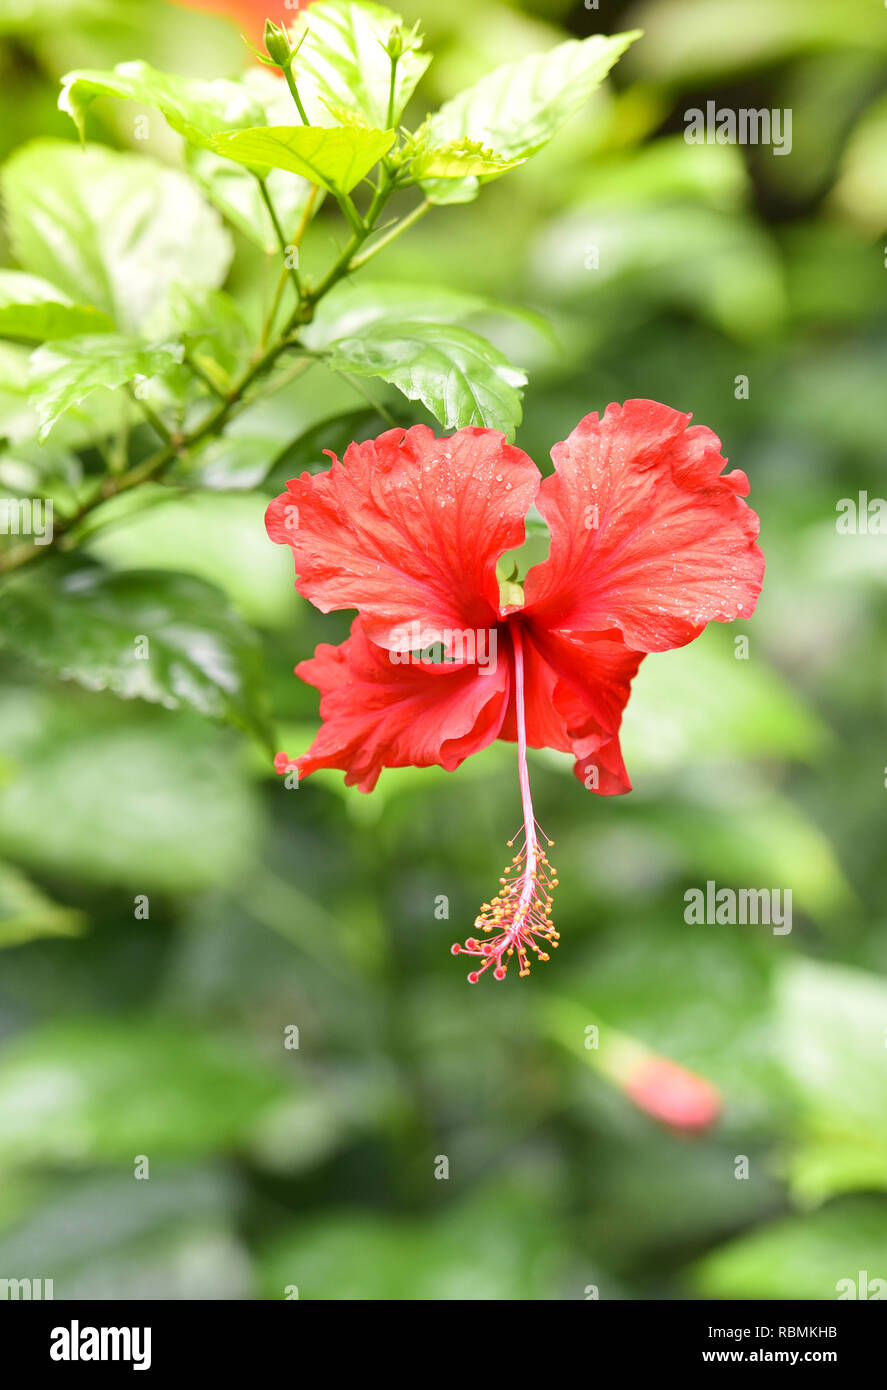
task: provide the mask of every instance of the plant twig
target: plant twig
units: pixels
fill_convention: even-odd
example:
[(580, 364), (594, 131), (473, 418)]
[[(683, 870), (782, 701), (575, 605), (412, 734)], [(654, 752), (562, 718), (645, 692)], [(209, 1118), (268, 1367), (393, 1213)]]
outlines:
[(393, 226), (391, 230), (382, 236), (367, 249), (363, 254), (352, 259), (348, 271), (354, 271), (366, 263), (409, 228), (415, 224), (433, 205), (429, 200), (425, 200)]
[(173, 448), (177, 447), (176, 438), (148, 403), (139, 395), (137, 387), (129, 383), (126, 389), (137, 407), (154, 430), (167, 446)]
[(297, 86), (291, 70), (291, 60), (290, 63), (284, 66), (283, 70), (289, 89), (294, 101), (304, 126), (311, 125), (299, 95)]
[(284, 233), (266, 185), (265, 179), (256, 175), (262, 199), (271, 220), (284, 262), (284, 266), (288, 272), (295, 288), (298, 300), (302, 298), (302, 288), (298, 270), (296, 266), (287, 264), (290, 245), (286, 240)]
[(396, 428), (398, 423), (385, 406), (375, 398), (372, 394), (354, 374), (340, 369), (334, 369), (349, 385), (366, 399), (380, 417), (386, 421), (392, 428)]
[(298, 345), (285, 336), (256, 358), (232, 390), (204, 419), (193, 431), (180, 437), (171, 436), (162, 448), (125, 472), (101, 478), (71, 517), (60, 519), (54, 526), (52, 542), (48, 545), (38, 546), (27, 544), (15, 547), (0, 558), (0, 572), (9, 572), (48, 554), (74, 526), (99, 505), (113, 497), (160, 475), (179, 456), (207, 437), (219, 431), (241, 404), (245, 393), (255, 380), (266, 372), (283, 352)]
[(214, 382), (210, 376), (193, 357), (190, 353), (186, 352), (183, 359), (184, 362), (195, 376), (202, 381), (213, 395), (220, 399), (226, 399), (224, 391)]

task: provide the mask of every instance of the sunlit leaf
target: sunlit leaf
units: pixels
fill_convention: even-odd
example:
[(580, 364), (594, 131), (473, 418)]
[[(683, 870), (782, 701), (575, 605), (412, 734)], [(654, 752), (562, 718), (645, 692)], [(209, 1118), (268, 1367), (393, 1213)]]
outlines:
[(85, 134), (85, 112), (97, 97), (115, 97), (133, 101), (160, 111), (172, 128), (197, 145), (208, 147), (211, 136), (223, 130), (256, 125), (263, 120), (263, 109), (242, 83), (221, 79), (209, 81), (160, 72), (141, 60), (118, 64), (113, 71), (77, 70), (64, 75), (58, 104), (60, 109), (72, 117), (82, 138)]
[(73, 303), (65, 294), (47, 281), (24, 272), (0, 269), (0, 335), (37, 342), (113, 330), (113, 322), (105, 313), (90, 306)]
[(288, 170), (331, 192), (347, 193), (365, 176), (390, 148), (395, 137), (394, 130), (373, 130), (357, 125), (345, 127), (291, 126), (263, 127), (219, 135), (213, 138), (210, 146), (215, 152), (245, 165), (262, 175), (273, 169)]
[(233, 252), (229, 236), (188, 177), (141, 154), (122, 154), (94, 144), (82, 149), (74, 143), (39, 139), (19, 149), (6, 164), (0, 177), (13, 252), (24, 269), (49, 281), (77, 302), (91, 305), (108, 313), (123, 332), (138, 327), (178, 280), (214, 288), (223, 282)]
[(391, 62), (383, 46), (399, 17), (382, 6), (369, 3), (329, 3), (325, 0), (316, 0), (300, 19), (293, 31), (295, 42), (305, 27), (308, 31), (295, 60), (294, 74), (298, 82), (327, 106), (338, 106), (353, 110), (375, 127), (384, 128), (397, 123), (410, 96), (430, 61), (430, 55), (411, 49), (401, 56), (397, 64), (392, 107), (389, 120), (389, 97), (391, 81)]
[[(484, 147), (480, 140), (458, 139), (446, 141), (440, 145), (427, 145), (410, 162), (410, 175), (424, 186), (431, 179), (496, 178), (523, 163), (523, 157), (512, 160)], [(438, 198), (431, 190), (432, 202), (446, 202), (445, 189)]]
[(504, 65), (481, 79), (478, 83), (445, 103), (427, 122), (428, 133), (440, 144), (467, 139), (491, 149), (504, 160), (522, 160), (542, 148), (583, 105), (627, 48), (639, 37), (639, 30), (608, 37), (598, 34), (582, 40), (569, 40), (546, 52), (530, 54), (517, 62)]
[(111, 333), (69, 339), (45, 345), (34, 352), (31, 363), (32, 399), (41, 421), (40, 438), (45, 438), (61, 415), (78, 405), (99, 388), (114, 389), (126, 384), (136, 384), (139, 378), (149, 378), (182, 360), (182, 348), (176, 345), (149, 347), (137, 339)]
[[(280, 244), (256, 180), (250, 170), (199, 145), (187, 143), (185, 147), (185, 163), (210, 200), (241, 233), (267, 253), (278, 253)], [(325, 195), (317, 186), (284, 170), (274, 169), (267, 175), (266, 186), (279, 220), (287, 235), (294, 236), (304, 217), (317, 212)], [(298, 125), (301, 121), (283, 76), (258, 67), (248, 71), (242, 79), (243, 85), (260, 110), (260, 116), (247, 123), (252, 126)], [(320, 124), (326, 119), (322, 108)]]

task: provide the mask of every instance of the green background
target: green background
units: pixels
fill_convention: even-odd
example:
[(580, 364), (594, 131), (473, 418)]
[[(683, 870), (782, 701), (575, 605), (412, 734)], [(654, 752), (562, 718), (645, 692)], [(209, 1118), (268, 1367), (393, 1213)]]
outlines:
[[(748, 471), (768, 569), (755, 618), (644, 663), (625, 716), (623, 746), (635, 791), (616, 801), (588, 797), (559, 753), (530, 755), (538, 817), (557, 843), (559, 952), (528, 979), (468, 986), (448, 946), (466, 934), (496, 879), (520, 811), (513, 746), (495, 745), (457, 771), (389, 771), (368, 798), (326, 773), (288, 791), (256, 741), (191, 714), (84, 690), (0, 653), (0, 1277), (54, 1277), (56, 1297), (281, 1298), (295, 1284), (302, 1298), (584, 1299), (593, 1285), (602, 1298), (835, 1298), (838, 1280), (887, 1277), (887, 880), (884, 869), (887, 649), (886, 537), (837, 533), (838, 500), (884, 494), (887, 10), (860, 0), (684, 0), (519, 7), (455, 0), (421, 15), (434, 62), (410, 110), (417, 115), (499, 63), (574, 35), (645, 28), (604, 89), (534, 162), (486, 189), (478, 203), (436, 210), (375, 263), (372, 277), (472, 289), (542, 313), (553, 337), (516, 321), (497, 324), (498, 343), (531, 374), (518, 443), (540, 463), (586, 412), (635, 395), (663, 400), (717, 431), (732, 464)], [(92, 553), (119, 570), (156, 566), (211, 581), (257, 633), (279, 747), (300, 751), (316, 726), (316, 694), (290, 674), (317, 642), (341, 639), (348, 615), (321, 616), (293, 593), (290, 560), (265, 539), (262, 510), (288, 475), (386, 424), (340, 379), (317, 372), (268, 401), (260, 422), (281, 456), (265, 485), (207, 488), (143, 511), (96, 537)], [(36, 134), (75, 139), (54, 101), (63, 71), (142, 57), (175, 71), (219, 76), (243, 65), (236, 26), (159, 2), (0, 3), (0, 155)], [(721, 1124), (696, 1140), (663, 1131), (602, 1077), (583, 1041), (588, 1023), (621, 1031), (713, 1080), (725, 1095)], [(712, 98), (725, 107), (792, 108), (793, 152), (683, 142), (683, 112)], [(684, 924), (684, 891), (711, 878), (721, 886), (792, 889), (794, 930)], [(103, 101), (90, 118), (90, 138), (176, 161), (177, 143), (155, 116), (148, 145), (134, 140), (132, 108)], [(271, 273), (240, 240), (230, 285), (248, 301), (266, 291)], [(404, 424), (418, 414), (375, 382), (375, 397)], [(333, 219), (320, 218), (307, 256), (327, 254)], [(133, 1179), (137, 1155), (150, 1159), (150, 1181)], [(438, 895), (449, 897), (449, 921), (434, 918)], [(135, 917), (137, 895), (149, 896), (150, 918)]]

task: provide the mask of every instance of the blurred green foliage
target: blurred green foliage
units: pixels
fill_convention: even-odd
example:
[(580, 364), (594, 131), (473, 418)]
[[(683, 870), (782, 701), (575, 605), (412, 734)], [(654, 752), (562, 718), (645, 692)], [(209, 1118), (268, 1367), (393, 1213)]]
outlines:
[[(885, 27), (866, 0), (652, 0), (636, 5), (454, 3), (422, 11), (409, 0), (435, 54), (423, 100), (442, 100), (498, 64), (577, 34), (645, 29), (610, 81), (543, 154), (469, 203), (439, 209), (380, 259), (373, 272), (409, 299), (418, 284), (466, 294), (499, 348), (530, 373), (518, 443), (540, 463), (584, 413), (635, 395), (664, 400), (717, 430), (732, 464), (748, 471), (769, 569), (754, 621), (644, 663), (625, 717), (624, 748), (636, 790), (620, 802), (588, 799), (559, 754), (534, 755), (538, 816), (557, 844), (560, 951), (529, 980), (469, 989), (448, 952), (488, 893), (519, 812), (513, 750), (498, 744), (456, 772), (389, 771), (368, 799), (325, 772), (294, 792), (270, 772), (266, 703), (281, 747), (301, 748), (316, 726), (316, 694), (290, 675), (316, 643), (344, 637), (344, 615), (320, 616), (292, 592), (290, 562), (264, 538), (262, 509), (288, 477), (386, 423), (342, 377), (314, 370), (248, 411), (225, 440), (206, 445), (185, 494), (147, 487), (105, 505), (83, 542), (97, 570), (50, 609), (23, 583), (0, 597), (3, 631), (24, 623), (32, 651), (0, 648), (0, 948), (0, 1141), (0, 1277), (55, 1277), (57, 1297), (269, 1297), (517, 1299), (693, 1297), (836, 1298), (840, 1279), (887, 1277), (887, 880), (884, 862), (887, 652), (886, 537), (835, 533), (838, 499), (884, 493)], [(236, 29), (217, 18), (143, 0), (69, 0), (53, 14), (17, 1), (0, 11), (0, 140), (4, 157), (26, 138), (71, 135), (55, 105), (60, 74), (141, 57), (177, 72), (215, 76), (243, 65)], [(600, 1077), (584, 1044), (586, 1025), (601, 1022), (711, 1078), (726, 1098), (720, 1126), (692, 1142), (662, 1131)], [(114, 691), (102, 651), (84, 657), (77, 626), (82, 583), (111, 584), (137, 607), (143, 570), (162, 571), (163, 661), (177, 676), (176, 698), (139, 687), (135, 670)], [(18, 495), (74, 480), (84, 458), (76, 418), (59, 425), (48, 454), (35, 454), (14, 387), (3, 389), (1, 483)], [(682, 113), (711, 99), (728, 106), (793, 108), (794, 150), (685, 145)], [(685, 924), (683, 892), (707, 882), (793, 890), (794, 931)], [(222, 729), (217, 651), (204, 647), (184, 668), (190, 603), (201, 604), (239, 663), (250, 696)], [(237, 232), (230, 283), (253, 322), (273, 279), (259, 250)], [(130, 107), (103, 100), (89, 116), (91, 138), (140, 156)], [(426, 416), (374, 381), (377, 405), (404, 423)], [(155, 119), (148, 152), (175, 165), (178, 141)], [(192, 264), (230, 254), (211, 218)], [(305, 259), (322, 261), (332, 231), (319, 217)], [(542, 316), (554, 335), (495, 308), (502, 300)], [(138, 1155), (150, 1158), (150, 1181), (131, 1176)], [(434, 918), (438, 895), (449, 897), (449, 921)]]

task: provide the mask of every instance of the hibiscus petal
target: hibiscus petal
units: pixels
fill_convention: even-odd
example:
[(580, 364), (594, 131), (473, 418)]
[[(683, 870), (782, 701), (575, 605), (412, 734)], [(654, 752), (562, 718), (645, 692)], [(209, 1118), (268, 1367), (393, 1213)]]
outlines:
[(446, 638), (445, 633), (485, 630), (495, 622), (500, 600), (495, 566), (499, 556), (523, 542), (525, 514), (534, 501), (541, 476), (532, 460), (496, 431), (469, 427), (439, 440), (428, 426), (418, 425), (407, 430), (395, 429), (365, 443), (349, 445), (341, 462), (334, 457), (328, 472), (296, 478), (268, 508), (265, 524), (272, 539), (293, 549), (297, 589), (320, 609), (358, 608), (368, 638), (395, 651), (420, 650)]
[(509, 663), (500, 659), (485, 668), (467, 662), (422, 663), (398, 660), (398, 655), (368, 640), (360, 618), (354, 620), (349, 638), (339, 646), (319, 644), (314, 656), (295, 668), (301, 678), (321, 691), (322, 726), (308, 752), (294, 760), (278, 754), (276, 766), (279, 773), (295, 766), (303, 777), (324, 766), (344, 770), (346, 783), (371, 792), (383, 767), (428, 766), (436, 764), (453, 771), (466, 757), (493, 742), (498, 735), (510, 685)]
[[(548, 631), (532, 620), (522, 619), (527, 745), (554, 748), (575, 755), (574, 773), (587, 788), (603, 795), (621, 794), (632, 790), (617, 738), (622, 715), (630, 693), (630, 685), (644, 654), (627, 649), (618, 632), (571, 634)], [(517, 740), (516, 713), (511, 699), (499, 737), (512, 742)]]
[(595, 413), (584, 418), (568, 438), (551, 451), (557, 472), (542, 483), (536, 503), (552, 531), (549, 559), (529, 571), (525, 592), (527, 610), (552, 628), (585, 631), (618, 627), (630, 648), (648, 652), (680, 646), (696, 637), (708, 621), (728, 621), (752, 614), (761, 586), (765, 559), (755, 543), (760, 521), (742, 498), (748, 493), (748, 478), (738, 469), (725, 475), (719, 440), (706, 426), (686, 427), (691, 417), (651, 400), (628, 400), (623, 407), (611, 403), (601, 421)]
[(575, 756), (574, 773), (586, 788), (602, 795), (616, 795), (629, 792), (632, 786), (623, 761), (618, 735), (632, 680), (644, 655), (627, 647), (617, 632), (573, 634), (540, 631), (534, 624), (533, 644), (558, 677), (554, 700), (567, 728), (571, 750)]

